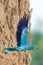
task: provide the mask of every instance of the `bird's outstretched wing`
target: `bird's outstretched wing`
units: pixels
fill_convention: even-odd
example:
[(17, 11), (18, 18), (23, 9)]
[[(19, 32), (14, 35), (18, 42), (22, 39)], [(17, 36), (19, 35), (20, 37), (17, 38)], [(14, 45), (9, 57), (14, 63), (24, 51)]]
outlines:
[(26, 42), (27, 44), (28, 32), (28, 18), (22, 17), (24, 18), (20, 20), (18, 24), (16, 36), (18, 45), (19, 47), (22, 46), (27, 45)]

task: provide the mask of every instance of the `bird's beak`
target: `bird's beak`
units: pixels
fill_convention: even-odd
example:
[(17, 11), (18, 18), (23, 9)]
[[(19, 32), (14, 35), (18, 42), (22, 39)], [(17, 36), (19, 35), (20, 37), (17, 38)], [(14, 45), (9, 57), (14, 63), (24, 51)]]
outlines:
[(35, 47), (38, 49), (38, 46)]

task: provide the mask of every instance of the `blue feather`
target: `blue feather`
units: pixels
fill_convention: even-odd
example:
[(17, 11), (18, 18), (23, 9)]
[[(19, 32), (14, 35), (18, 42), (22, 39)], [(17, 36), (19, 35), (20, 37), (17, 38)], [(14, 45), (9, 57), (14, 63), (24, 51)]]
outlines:
[(21, 37), (21, 45), (19, 46), (28, 46), (28, 40), (29, 42), (28, 37), (28, 28), (27, 27), (23, 29)]

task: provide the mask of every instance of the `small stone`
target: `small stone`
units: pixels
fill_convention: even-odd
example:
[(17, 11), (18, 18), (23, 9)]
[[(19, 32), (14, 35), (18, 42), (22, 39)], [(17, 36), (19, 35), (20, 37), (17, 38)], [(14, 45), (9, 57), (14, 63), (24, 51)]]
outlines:
[(2, 27), (0, 25), (0, 31), (2, 34)]

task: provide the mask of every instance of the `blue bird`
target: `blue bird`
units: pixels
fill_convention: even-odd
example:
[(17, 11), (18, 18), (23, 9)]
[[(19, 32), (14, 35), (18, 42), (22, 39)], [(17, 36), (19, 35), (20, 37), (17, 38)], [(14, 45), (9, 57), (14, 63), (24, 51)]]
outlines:
[(29, 34), (28, 25), (28, 17), (27, 20), (24, 16), (23, 19), (21, 19), (18, 25), (17, 30), (16, 36), (18, 45), (16, 46), (18, 47), (8, 48), (4, 48), (5, 53), (6, 52), (15, 51), (24, 51), (29, 50), (33, 50), (37, 48), (38, 47), (32, 44), (29, 45), (28, 42), (28, 32)]

